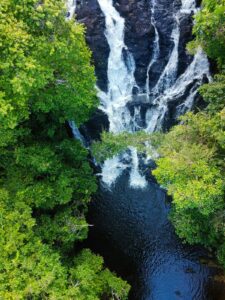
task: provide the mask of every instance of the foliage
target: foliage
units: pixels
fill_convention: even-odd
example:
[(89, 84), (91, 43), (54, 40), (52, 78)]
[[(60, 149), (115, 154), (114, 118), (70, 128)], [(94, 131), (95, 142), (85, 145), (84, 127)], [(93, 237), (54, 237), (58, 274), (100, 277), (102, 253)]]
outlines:
[(1, 56), (0, 60), (1, 76), (0, 81), (1, 91), (0, 95), (1, 110), (0, 108), (2, 146), (14, 141), (21, 133), (22, 128), (17, 128), (19, 124), (29, 118), (30, 114), (36, 113), (38, 119), (43, 112), (44, 114), (54, 111), (55, 122), (62, 123), (75, 117), (78, 125), (87, 119), (90, 113), (97, 103), (95, 99), (95, 92), (93, 88), (95, 81), (93, 67), (89, 65), (90, 56), (90, 52), (87, 48), (83, 36), (84, 30), (82, 26), (74, 25), (74, 22), (65, 22), (65, 10), (58, 9), (64, 7), (63, 1), (59, 0), (55, 1), (44, 1), (43, 3), (35, 0), (27, 1), (25, 6), (24, 1), (2, 0), (0, 8), (0, 38), (1, 42), (0, 46)]
[(74, 258), (74, 262), (69, 267), (62, 264), (59, 254), (48, 245), (44, 244), (34, 233), (35, 220), (31, 215), (32, 209), (23, 202), (19, 201), (12, 202), (6, 190), (1, 189), (0, 192), (0, 206), (1, 210), (0, 227), (0, 246), (1, 250), (0, 265), (0, 299), (66, 299), (89, 300), (100, 299), (100, 295), (107, 294), (110, 300), (111, 294), (116, 294), (118, 298), (111, 299), (125, 299), (129, 290), (129, 286), (124, 282), (106, 269), (103, 269), (103, 259), (91, 253), (90, 250), (83, 250), (79, 255)]
[(215, 247), (219, 246), (225, 237), (224, 227), (225, 223), (224, 214), (225, 210), (224, 195), (224, 189), (225, 185), (224, 178), (224, 169), (225, 123), (224, 115), (219, 112), (212, 116), (204, 112), (194, 115), (192, 112), (181, 118), (184, 124), (176, 126), (165, 136), (159, 151), (162, 157), (158, 159), (157, 163), (158, 167), (153, 172), (156, 177), (161, 184), (168, 189), (168, 193), (173, 195), (173, 209), (171, 217), (179, 236), (186, 239), (190, 243), (201, 243), (206, 246)]
[(93, 256), (89, 250), (83, 250), (81, 254), (76, 259), (75, 263), (75, 267), (70, 270), (71, 278), (74, 282), (76, 280), (81, 286), (80, 291), (77, 295), (76, 299), (89, 300), (99, 299), (99, 294), (100, 296), (104, 290), (105, 295), (107, 295), (107, 299), (113, 300), (116, 299), (127, 299), (127, 295), (129, 290), (129, 285), (124, 282), (119, 278), (118, 278), (112, 273), (107, 269), (102, 270), (103, 266), (103, 259), (99, 256)]
[(0, 299), (98, 299), (105, 294), (110, 298), (113, 292), (122, 299), (126, 299), (129, 288), (127, 284), (104, 268), (102, 259), (87, 250), (83, 251), (80, 256), (68, 257), (74, 247), (75, 242), (86, 238), (88, 230), (85, 215), (91, 196), (96, 190), (96, 183), (87, 159), (87, 152), (78, 141), (68, 138), (67, 120), (75, 120), (78, 126), (88, 118), (98, 104), (94, 87), (95, 81), (94, 70), (90, 63), (91, 54), (85, 43), (83, 26), (73, 21), (65, 21), (66, 12), (63, 0), (28, 1), (2, 0), (0, 6), (0, 153), (0, 224)]
[(217, 60), (219, 67), (221, 67), (225, 62), (225, 13), (224, 15), (225, 9), (225, 0), (202, 0), (202, 8), (200, 12), (195, 16), (195, 25), (193, 31), (194, 35), (195, 33), (196, 39), (189, 46), (191, 49), (195, 45), (201, 45), (203, 49), (207, 52), (208, 56), (212, 58)]
[[(157, 148), (161, 142), (162, 135), (159, 133), (149, 134), (143, 131), (139, 131), (134, 133), (124, 132), (116, 134), (109, 132), (103, 132), (101, 136), (101, 141), (95, 141), (92, 145), (91, 149), (94, 156), (98, 162), (103, 162), (107, 158), (113, 157), (115, 155), (126, 150), (129, 147), (135, 147), (140, 152), (148, 152), (148, 154), (154, 157), (155, 155), (154, 149), (157, 145)], [(148, 147), (145, 146), (148, 145)]]
[(157, 162), (158, 166), (154, 173), (160, 183), (168, 188), (168, 192), (173, 196), (173, 206), (171, 215), (171, 219), (179, 236), (191, 243), (200, 243), (216, 251), (218, 259), (225, 268), (225, 183), (224, 179), (225, 163), (225, 77), (224, 69), (225, 63), (225, 37), (224, 33), (225, 25), (225, 4), (224, 0), (203, 0), (203, 9), (197, 14), (193, 31), (196, 36), (195, 40), (189, 45), (189, 49), (201, 45), (210, 58), (217, 59), (218, 67), (221, 73), (214, 76), (214, 80), (210, 83), (204, 85), (200, 88), (200, 92), (204, 99), (208, 104), (207, 108), (202, 112), (196, 114), (190, 113), (181, 118), (182, 122), (180, 125), (174, 127), (168, 134), (164, 135), (163, 141), (159, 149), (161, 157)]

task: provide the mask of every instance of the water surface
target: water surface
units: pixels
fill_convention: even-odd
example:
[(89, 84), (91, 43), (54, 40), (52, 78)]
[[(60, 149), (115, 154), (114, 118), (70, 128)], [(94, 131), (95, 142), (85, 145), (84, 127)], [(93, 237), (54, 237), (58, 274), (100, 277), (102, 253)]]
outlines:
[(149, 182), (145, 189), (130, 188), (129, 181), (128, 171), (125, 171), (110, 190), (106, 189), (101, 185), (98, 197), (92, 204), (90, 208), (89, 220), (94, 226), (89, 235), (89, 242), (92, 249), (103, 255), (107, 264), (130, 281), (132, 285), (132, 289), (130, 299), (141, 300), (225, 300), (225, 295), (222, 291), (220, 286), (213, 280), (213, 276), (219, 272), (216, 268), (201, 264), (199, 260), (203, 258), (208, 258), (207, 252), (200, 247), (194, 247), (182, 244), (181, 240), (175, 235), (173, 227), (168, 219), (169, 205), (165, 192), (155, 183)]

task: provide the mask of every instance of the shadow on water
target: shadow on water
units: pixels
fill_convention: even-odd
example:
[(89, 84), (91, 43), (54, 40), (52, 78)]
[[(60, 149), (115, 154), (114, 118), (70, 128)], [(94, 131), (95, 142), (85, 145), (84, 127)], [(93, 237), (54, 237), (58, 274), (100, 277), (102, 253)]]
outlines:
[(126, 171), (117, 181), (114, 187), (110, 191), (100, 185), (98, 195), (91, 205), (89, 213), (89, 223), (94, 224), (89, 234), (88, 245), (94, 251), (103, 255), (106, 263), (109, 267), (131, 283), (132, 287), (131, 293), (129, 299), (136, 300), (225, 300), (225, 290), (222, 291), (222, 286), (213, 280), (213, 276), (220, 273), (218, 268), (204, 265), (199, 262), (200, 257), (208, 259), (208, 253), (203, 248), (184, 245), (177, 237), (171, 224), (168, 219), (169, 206), (165, 192), (159, 188), (157, 184), (149, 182), (145, 189), (134, 189), (129, 186), (129, 174)]

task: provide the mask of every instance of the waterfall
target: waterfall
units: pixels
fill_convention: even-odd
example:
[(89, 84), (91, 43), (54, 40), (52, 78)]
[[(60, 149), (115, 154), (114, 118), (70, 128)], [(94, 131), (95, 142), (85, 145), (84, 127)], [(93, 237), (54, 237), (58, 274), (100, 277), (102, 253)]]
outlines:
[[(206, 56), (200, 48), (197, 51), (192, 62), (185, 71), (184, 73), (177, 78), (177, 69), (179, 56), (178, 55), (178, 49), (180, 32), (179, 23), (179, 18), (181, 14), (186, 14), (190, 15), (197, 10), (195, 0), (182, 0), (182, 5), (180, 10), (175, 16), (176, 25), (171, 34), (171, 38), (174, 42), (174, 46), (167, 64), (158, 81), (152, 91), (153, 97), (152, 101), (153, 105), (150, 109), (147, 110), (145, 118), (145, 122), (147, 126), (144, 130), (148, 132), (152, 132), (162, 129), (163, 122), (168, 111), (168, 104), (182, 96), (186, 97), (183, 103), (176, 107), (176, 117), (177, 117), (192, 109), (197, 93), (197, 89), (203, 82), (206, 77), (209, 81), (211, 79), (208, 60)], [(186, 94), (188, 87), (193, 84), (193, 85), (188, 94)]]
[(134, 60), (131, 54), (128, 50), (124, 42), (124, 20), (113, 6), (112, 0), (98, 0), (101, 9), (105, 17), (106, 26), (105, 35), (110, 48), (110, 52), (108, 60), (108, 69), (107, 73), (108, 77), (108, 93), (101, 93), (99, 94), (101, 101), (101, 108), (108, 116), (110, 124), (110, 131), (116, 133), (127, 130), (129, 130), (129, 112), (125, 104), (132, 99), (132, 91), (136, 84), (134, 76), (135, 66)]
[[(134, 107), (135, 116), (132, 117), (130, 111), (127, 106), (127, 102), (132, 102), (133, 98), (132, 92), (136, 84), (134, 76), (135, 68), (135, 63), (124, 42), (124, 20), (113, 6), (112, 0), (98, 0), (101, 9), (105, 17), (106, 25), (105, 35), (110, 48), (110, 52), (108, 60), (108, 93), (100, 91), (99, 96), (101, 100), (101, 109), (107, 114), (110, 124), (110, 131), (117, 133), (124, 131), (131, 131), (143, 129), (148, 132), (152, 132), (161, 129), (167, 113), (169, 103), (175, 101), (182, 96), (187, 98), (183, 103), (178, 105), (176, 112), (176, 117), (191, 109), (196, 98), (197, 94), (196, 90), (206, 77), (210, 80), (209, 65), (206, 57), (202, 51), (198, 50), (191, 64), (179, 78), (177, 78), (177, 71), (179, 59), (178, 49), (180, 38), (180, 18), (182, 14), (186, 14), (191, 15), (196, 9), (196, 5), (194, 0), (183, 0), (181, 7), (174, 15), (174, 27), (169, 38), (173, 41), (173, 46), (167, 63), (155, 86), (150, 91), (149, 84), (149, 76), (152, 66), (159, 59), (160, 49), (160, 38), (155, 19), (155, 13), (157, 9), (157, 2), (153, 0), (151, 11), (151, 23), (155, 31), (153, 55), (147, 67), (146, 82), (146, 94), (147, 98), (152, 105), (147, 109), (144, 122), (139, 122), (142, 118), (140, 108)], [(187, 90), (191, 84), (195, 84), (195, 88), (191, 88), (188, 94)], [(146, 124), (145, 128), (142, 124)]]
[[(155, 18), (155, 12), (157, 9), (156, 1), (153, 0), (151, 11), (151, 23), (155, 32), (153, 53), (147, 68), (146, 81), (146, 91), (147, 101), (151, 101), (152, 105), (147, 109), (144, 122), (141, 113), (141, 105), (134, 106), (133, 113), (133, 117), (126, 103), (133, 101), (133, 88), (137, 85), (134, 77), (135, 67), (135, 63), (133, 57), (127, 48), (124, 42), (124, 31), (125, 21), (114, 7), (112, 0), (98, 0), (101, 9), (105, 17), (106, 26), (105, 35), (110, 48), (107, 73), (108, 77), (108, 92), (106, 93), (99, 91), (99, 97), (101, 101), (101, 109), (107, 114), (110, 124), (110, 131), (116, 133), (124, 131), (134, 131), (143, 129), (148, 132), (152, 132), (162, 129), (163, 123), (166, 117), (169, 103), (175, 101), (181, 97), (185, 98), (181, 104), (177, 105), (175, 114), (177, 118), (182, 114), (191, 109), (195, 100), (197, 93), (197, 89), (203, 82), (206, 77), (210, 80), (209, 66), (207, 58), (200, 48), (195, 55), (193, 60), (184, 73), (177, 78), (177, 71), (179, 59), (178, 49), (180, 38), (180, 18), (182, 14), (189, 15), (196, 11), (195, 0), (183, 0), (181, 7), (174, 15), (174, 27), (172, 30), (170, 39), (172, 40), (173, 44), (168, 61), (163, 71), (154, 87), (150, 91), (149, 76), (153, 65), (159, 59), (160, 49), (160, 37)], [(123, 156), (106, 160), (103, 166), (102, 177), (103, 182), (110, 186), (127, 166), (123, 164)], [(130, 185), (134, 187), (144, 187), (146, 183), (144, 177), (140, 174), (138, 166), (138, 157), (135, 149), (131, 149), (132, 169), (130, 175)]]
[(195, 12), (196, 12), (197, 8), (196, 9), (196, 4), (195, 0), (181, 0), (182, 3), (181, 12), (184, 13), (190, 14), (192, 11)]
[[(116, 133), (124, 131), (132, 131), (132, 118), (128, 109), (126, 106), (127, 102), (132, 101), (133, 88), (137, 87), (136, 82), (134, 77), (135, 65), (133, 57), (127, 48), (124, 42), (124, 32), (125, 20), (120, 15), (113, 5), (112, 0), (97, 0), (105, 17), (106, 26), (105, 35), (110, 48), (110, 52), (108, 60), (108, 68), (107, 72), (108, 78), (108, 92), (106, 93), (99, 91), (98, 95), (101, 100), (101, 109), (107, 114), (110, 125), (110, 131)], [(103, 165), (101, 174), (103, 182), (110, 187), (114, 183), (117, 178), (127, 166), (127, 165), (123, 163), (124, 155), (122, 157), (118, 156), (106, 160)], [(138, 187), (144, 187), (146, 183), (144, 178), (140, 174), (138, 168), (138, 157), (134, 149), (132, 151), (133, 167), (130, 175), (131, 179), (130, 182), (132, 186)], [(134, 115), (134, 120), (140, 112), (136, 108)]]
[[(129, 167), (129, 165), (122, 161), (120, 156), (116, 155), (113, 158), (105, 160), (105, 161), (102, 167), (101, 175), (103, 183), (105, 184), (107, 188), (110, 188), (116, 180), (122, 173), (123, 171)], [(125, 156), (122, 157), (125, 158)]]
[(76, 7), (76, 0), (67, 0), (67, 14), (66, 18), (67, 20), (71, 20), (75, 13)]
[(157, 60), (159, 56), (160, 51), (159, 42), (159, 33), (156, 25), (155, 18), (155, 4), (156, 6), (155, 0), (153, 0), (153, 2), (151, 10), (151, 23), (154, 29), (155, 37), (153, 45), (154, 44), (152, 59), (151, 59), (147, 69), (147, 73), (146, 88), (147, 97), (149, 98), (150, 91), (149, 86), (149, 73), (153, 65)]
[(87, 147), (87, 143), (84, 137), (80, 132), (74, 121), (70, 121), (68, 122), (73, 134), (74, 138), (80, 141), (83, 146), (86, 147)]
[(139, 171), (139, 163), (138, 154), (136, 148), (132, 147), (130, 147), (132, 162), (132, 168), (130, 174), (130, 186), (134, 188), (143, 188), (147, 186), (147, 181), (144, 176), (141, 175)]
[[(165, 121), (170, 111), (170, 107), (173, 107), (173, 118), (176, 118), (188, 111), (191, 110), (198, 94), (197, 89), (206, 79), (210, 80), (209, 64), (206, 56), (201, 49), (198, 49), (192, 61), (182, 74), (178, 76), (179, 54), (180, 32), (181, 20), (190, 16), (197, 10), (195, 0), (182, 0), (180, 10), (175, 7), (171, 20), (173, 23), (170, 36), (171, 44), (170, 52), (165, 67), (154, 86), (150, 88), (150, 79), (155, 74), (150, 74), (154, 70), (153, 65), (157, 64), (160, 60), (161, 48), (164, 44), (161, 40), (160, 29), (155, 19), (161, 12), (161, 5), (156, 0), (152, 0), (150, 21), (154, 31), (153, 49), (149, 63), (148, 61), (145, 85), (145, 89), (146, 95), (141, 93), (134, 76), (136, 68), (135, 62), (132, 54), (127, 47), (124, 40), (125, 20), (113, 5), (113, 0), (97, 0), (105, 19), (105, 29), (104, 33), (110, 49), (107, 65), (107, 92), (98, 89), (98, 94), (100, 101), (100, 109), (108, 116), (109, 124), (109, 130), (116, 134), (124, 131), (133, 132), (139, 130), (144, 130), (147, 132), (153, 132), (164, 128)], [(128, 164), (124, 163), (126, 154), (124, 154), (105, 161), (102, 167), (102, 180), (107, 186), (111, 186), (124, 169), (128, 168)], [(131, 172), (130, 173), (130, 185), (134, 187), (145, 187), (145, 181), (139, 170), (139, 160), (135, 149), (130, 149)], [(76, 1), (69, 1), (69, 9), (70, 13), (68, 18), (74, 13), (76, 5)]]
[(197, 88), (203, 83), (204, 77), (211, 81), (211, 76), (210, 76), (208, 59), (207, 58), (203, 51), (199, 48), (196, 53), (192, 62), (183, 74), (179, 77), (177, 79), (173, 85), (162, 94), (155, 99), (155, 106), (148, 110), (146, 114), (146, 123), (148, 125), (145, 131), (150, 132), (161, 129), (162, 123), (168, 109), (168, 103), (173, 100), (184, 95), (186, 91), (188, 86), (194, 82), (194, 87), (189, 92), (189, 94), (183, 104), (179, 105), (176, 109), (176, 113), (177, 117), (191, 109), (193, 105), (195, 97), (197, 93)]
[(141, 125), (142, 121), (141, 116), (141, 106), (136, 106), (138, 107), (134, 107), (134, 114), (132, 118), (131, 116), (132, 125), (131, 130), (132, 128), (132, 132), (134, 132), (141, 129)]
[(171, 37), (172, 42), (173, 40), (174, 45), (170, 57), (166, 66), (157, 83), (153, 90), (153, 94), (157, 94), (161, 92), (166, 89), (170, 88), (176, 79), (177, 74), (178, 58), (178, 48), (180, 32), (179, 27), (179, 23), (177, 17), (175, 17), (176, 23), (175, 27), (172, 32)]

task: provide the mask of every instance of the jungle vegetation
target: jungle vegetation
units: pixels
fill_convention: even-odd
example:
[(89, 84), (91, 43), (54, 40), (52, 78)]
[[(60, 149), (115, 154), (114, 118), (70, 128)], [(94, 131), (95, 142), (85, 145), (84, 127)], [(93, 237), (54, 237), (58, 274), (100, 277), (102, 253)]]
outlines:
[(85, 249), (78, 253), (75, 250), (76, 243), (87, 237), (88, 227), (85, 217), (87, 205), (96, 189), (96, 182), (89, 164), (86, 151), (79, 142), (69, 137), (66, 124), (68, 120), (75, 120), (78, 126), (87, 120), (98, 104), (94, 88), (95, 82), (94, 69), (90, 62), (91, 54), (85, 43), (84, 34), (84, 27), (73, 20), (65, 21), (66, 10), (64, 0), (1, 0), (0, 9), (0, 181), (0, 299), (8, 300), (31, 299), (50, 299), (54, 300), (71, 299), (81, 300), (114, 299), (126, 299), (130, 286), (105, 268), (102, 258)]

